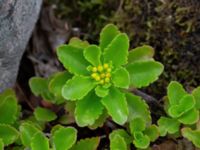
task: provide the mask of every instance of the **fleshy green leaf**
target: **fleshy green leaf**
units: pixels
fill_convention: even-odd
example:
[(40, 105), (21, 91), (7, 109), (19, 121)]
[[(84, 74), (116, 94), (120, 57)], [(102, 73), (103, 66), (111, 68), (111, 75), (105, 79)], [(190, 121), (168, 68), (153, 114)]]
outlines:
[(105, 50), (104, 53), (104, 60), (107, 64), (108, 63), (111, 61), (115, 67), (117, 67), (123, 65), (127, 63), (128, 55), (129, 41), (128, 37), (125, 33), (121, 33), (117, 35), (108, 46)]
[(43, 130), (45, 127), (45, 122), (41, 122), (37, 120), (34, 116), (33, 114), (32, 116), (30, 116), (25, 120), (22, 121), (25, 123), (26, 123), (30, 124), (35, 127), (39, 129), (39, 130)]
[(151, 60), (147, 61), (141, 61), (132, 63), (127, 66), (127, 69), (129, 73), (130, 77), (130, 85), (132, 85), (134, 87), (139, 88), (147, 86), (157, 80), (159, 76), (163, 71), (164, 68), (162, 64), (158, 62)]
[[(16, 118), (18, 121), (19, 117), (21, 117), (22, 110), (22, 106), (21, 105), (17, 105), (17, 109)], [(15, 121), (15, 123), (16, 123), (16, 122)]]
[[(66, 100), (63, 96), (59, 97), (56, 97), (55, 95), (54, 101), (56, 102), (53, 102), (57, 105), (58, 105), (62, 104), (66, 102)], [(62, 93), (62, 90), (61, 91)]]
[(187, 92), (186, 92), (181, 84), (175, 81), (171, 81), (167, 88), (167, 94), (169, 101), (170, 105), (175, 105), (179, 104), (179, 102), (182, 98), (183, 96), (187, 94)]
[(74, 37), (72, 38), (71, 38), (68, 45), (80, 48), (85, 48), (89, 46), (89, 45), (88, 41), (83, 41), (78, 38), (79, 37)]
[(129, 124), (130, 130), (133, 135), (135, 131), (136, 132), (140, 132), (141, 130), (141, 132), (145, 130), (146, 126), (145, 121), (144, 122), (143, 118), (134, 118)]
[(109, 91), (109, 88), (105, 88), (102, 86), (98, 86), (95, 88), (95, 92), (97, 96), (102, 97), (106, 97), (104, 96), (108, 95)]
[(2, 139), (0, 139), (0, 150), (4, 150), (4, 144)]
[(108, 117), (107, 111), (104, 109), (103, 113), (101, 114), (97, 120), (95, 120), (94, 124), (90, 126), (87, 127), (91, 129), (93, 129), (91, 130), (98, 128), (98, 127), (102, 127), (106, 121), (106, 120)]
[(100, 140), (100, 138), (98, 137), (92, 137), (94, 138), (81, 139), (81, 140), (77, 142), (77, 144), (73, 146), (70, 150), (83, 150), (83, 148), (86, 150), (96, 150), (99, 144)]
[(66, 72), (59, 72), (54, 75), (53, 76), (51, 80), (50, 81), (48, 87), (49, 85), (49, 90), (57, 97), (62, 97), (62, 88), (65, 84), (67, 81), (68, 80), (72, 77), (72, 75), (65, 71)]
[(75, 143), (77, 138), (77, 130), (75, 128), (71, 127), (66, 127), (68, 128), (60, 128), (54, 132), (52, 139), (53, 139), (53, 148), (57, 150), (67, 150), (71, 148)]
[(124, 139), (124, 138), (119, 135), (115, 135), (114, 137), (110, 138), (110, 150), (127, 150), (127, 145)]
[(149, 148), (148, 147), (150, 143), (150, 140), (148, 136), (143, 134), (142, 132), (135, 132), (134, 134), (134, 138), (133, 142), (135, 146), (135, 147), (143, 149)]
[(26, 123), (22, 123), (19, 129), (21, 134), (21, 136), (20, 134), (21, 140), (24, 146), (29, 147), (30, 147), (32, 137), (37, 133), (41, 131), (33, 125), (29, 123), (25, 122)]
[(63, 128), (65, 127), (59, 124), (58, 124), (54, 126), (53, 126), (51, 130), (51, 132), (52, 136), (55, 132), (61, 128)]
[(120, 32), (116, 26), (112, 24), (109, 24), (105, 26), (102, 30), (100, 34), (100, 47), (103, 52), (104, 50), (111, 42)]
[(150, 125), (152, 126), (147, 127), (144, 132), (144, 134), (148, 136), (151, 142), (154, 142), (159, 136), (159, 130), (157, 126), (155, 125)]
[(57, 117), (55, 113), (48, 109), (40, 107), (36, 107), (38, 108), (35, 108), (34, 113), (35, 118), (39, 121), (45, 121), (49, 122), (55, 120)]
[(179, 129), (180, 125), (180, 123), (175, 119), (163, 117), (161, 117), (158, 121), (158, 125), (160, 133), (160, 136), (165, 136), (167, 133), (172, 134), (176, 133)]
[(134, 49), (129, 51), (128, 62), (128, 63), (132, 63), (138, 61), (149, 60), (153, 59), (154, 53), (154, 49), (150, 46), (146, 45), (142, 45), (144, 46), (137, 47)]
[(102, 114), (104, 108), (100, 101), (100, 98), (96, 96), (94, 92), (91, 92), (81, 100), (77, 102), (76, 108), (75, 111), (75, 117), (77, 124), (81, 127), (90, 125), (94, 124), (95, 120)]
[(165, 96), (161, 99), (163, 99), (164, 104), (163, 108), (164, 106), (164, 111), (168, 114), (169, 114), (168, 111), (170, 107), (169, 100), (167, 96)]
[(39, 132), (35, 134), (31, 140), (31, 150), (49, 150), (49, 143), (48, 138), (45, 137), (42, 133), (43, 132)]
[(97, 66), (101, 64), (100, 58), (101, 56), (101, 50), (98, 46), (94, 45), (92, 45), (88, 46), (88, 47), (84, 49), (84, 55), (85, 59), (89, 62), (94, 66)]
[(81, 99), (85, 96), (93, 89), (95, 85), (93, 81), (90, 77), (80, 76), (74, 76), (71, 80), (67, 80), (69, 81), (63, 86), (62, 93), (62, 95), (65, 99), (70, 100), (79, 100)]
[(128, 71), (125, 69), (125, 68), (121, 67), (117, 69), (113, 72), (112, 79), (112, 81), (116, 87), (124, 88), (128, 88), (130, 83), (130, 79)]
[(14, 96), (7, 96), (0, 105), (0, 123), (12, 124), (16, 121), (17, 117), (18, 110), (17, 101), (16, 97)]
[(128, 146), (130, 144), (132, 143), (132, 137), (123, 129), (118, 129), (113, 131), (111, 131), (113, 132), (109, 134), (109, 138), (110, 140), (114, 138), (116, 135), (120, 135), (122, 138), (123, 136), (123, 138)]
[(42, 96), (43, 99), (53, 101), (51, 100), (55, 98), (54, 97), (52, 93), (51, 94), (48, 88), (48, 83), (49, 83), (48, 79), (39, 77), (32, 77), (29, 81), (29, 85), (34, 95), (38, 96)]
[(12, 96), (12, 97), (16, 97), (15, 94), (15, 92), (11, 89), (7, 89), (1, 93), (0, 94), (0, 105), (4, 102), (6, 98)]
[(200, 139), (199, 141), (200, 137), (200, 131), (198, 130), (191, 130), (190, 128), (186, 127), (187, 128), (183, 128), (181, 131), (183, 136), (184, 137), (191, 141), (196, 147), (200, 148)]
[(47, 90), (48, 84), (48, 80), (44, 78), (38, 77), (32, 77), (29, 81), (29, 85), (31, 89), (31, 91), (32, 91), (34, 95), (38, 96), (42, 94), (40, 93), (42, 93)]
[(13, 143), (18, 139), (19, 135), (18, 131), (16, 129), (9, 125), (4, 124), (0, 124), (0, 139), (2, 139), (5, 146), (7, 146)]
[(109, 94), (103, 98), (102, 99), (101, 101), (102, 103), (106, 108), (108, 112), (108, 113), (112, 118), (115, 122), (121, 125), (125, 123), (127, 119), (128, 115), (128, 108), (125, 95), (122, 93), (116, 88), (110, 88)]
[(171, 117), (175, 118), (179, 117), (193, 108), (194, 108), (195, 104), (195, 100), (193, 96), (188, 94), (183, 97), (182, 98), (179, 103), (178, 105), (173, 105), (169, 108), (168, 112)]
[(83, 55), (83, 50), (81, 48), (75, 47), (68, 45), (60, 45), (62, 46), (58, 47), (57, 52), (58, 58), (64, 66), (67, 69), (72, 73), (78, 75), (88, 75), (88, 72), (86, 68), (90, 65), (89, 64), (85, 59)]
[(181, 121), (181, 123), (190, 125), (196, 123), (199, 119), (199, 111), (194, 108), (184, 114), (180, 117), (178, 119), (180, 123)]
[(199, 109), (200, 109), (200, 87), (198, 87), (192, 91), (192, 95), (194, 96), (196, 103), (196, 108)]
[(151, 118), (149, 108), (147, 104), (146, 104), (144, 100), (141, 99), (141, 97), (133, 95), (134, 94), (128, 93), (127, 92), (126, 97), (127, 101), (129, 110), (129, 116), (128, 121), (130, 121), (134, 119), (135, 118), (144, 118), (144, 120), (146, 123), (147, 124), (151, 124)]

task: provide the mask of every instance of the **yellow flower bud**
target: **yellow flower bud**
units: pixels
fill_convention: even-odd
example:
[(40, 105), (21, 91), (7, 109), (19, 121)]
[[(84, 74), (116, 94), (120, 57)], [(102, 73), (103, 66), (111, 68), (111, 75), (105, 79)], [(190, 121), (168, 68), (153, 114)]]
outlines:
[(104, 80), (100, 80), (100, 84), (104, 84)]
[(111, 77), (111, 74), (110, 73), (106, 73), (106, 77), (109, 77), (107, 78)]
[(97, 69), (99, 72), (103, 71), (103, 68), (100, 64)]
[(98, 75), (97, 73), (93, 73), (92, 72), (91, 77), (95, 79)]
[(106, 83), (109, 83), (110, 82), (110, 78), (106, 77), (105, 80)]
[(97, 67), (93, 67), (92, 70), (92, 72), (97, 72)]
[(103, 65), (104, 69), (107, 69), (109, 66), (107, 63)]
[(102, 78), (106, 77), (105, 76), (105, 73), (101, 73), (100, 76)]
[(95, 79), (96, 81), (100, 81), (100, 76), (96, 76)]
[(111, 68), (107, 68), (107, 72), (111, 72)]

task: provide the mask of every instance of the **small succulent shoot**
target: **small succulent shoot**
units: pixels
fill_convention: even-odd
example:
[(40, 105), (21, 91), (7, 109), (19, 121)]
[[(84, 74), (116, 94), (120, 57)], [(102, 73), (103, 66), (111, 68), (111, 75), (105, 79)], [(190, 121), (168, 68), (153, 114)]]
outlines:
[[(196, 146), (198, 145), (195, 139), (198, 134), (194, 134), (199, 131), (193, 131), (189, 128), (191, 125), (195, 125), (199, 119), (199, 103), (200, 99), (199, 95), (200, 91), (199, 88), (194, 89), (192, 93), (191, 94), (185, 91), (185, 90), (181, 84), (175, 81), (171, 81), (167, 88), (167, 97), (165, 100), (165, 104), (166, 112), (168, 115), (168, 117), (161, 116), (161, 117), (158, 121), (159, 130), (161, 136), (166, 136), (167, 133), (172, 135), (175, 134), (180, 133), (180, 129), (182, 134), (182, 135), (192, 141)], [(181, 130), (180, 127), (184, 127)], [(192, 136), (195, 135), (194, 137)]]
[[(83, 127), (87, 126), (92, 129), (102, 126), (108, 117), (110, 116), (115, 123), (122, 125), (127, 122), (130, 123), (137, 118), (141, 118), (144, 122), (144, 129), (140, 131), (136, 131), (132, 132), (127, 144), (127, 132), (126, 137), (123, 131), (117, 132), (116, 136), (111, 136), (111, 149), (119, 148), (124, 149), (128, 148), (130, 143), (134, 143), (137, 148), (141, 148), (148, 147), (150, 142), (154, 141), (158, 135), (156, 131), (157, 127), (151, 124), (150, 112), (147, 104), (139, 97), (134, 95), (128, 91), (131, 87), (138, 88), (145, 87), (158, 79), (164, 68), (162, 64), (153, 59), (154, 53), (154, 49), (150, 46), (145, 45), (136, 48), (129, 51), (129, 39), (126, 33), (121, 33), (116, 26), (112, 24), (108, 24), (101, 31), (100, 36), (99, 45), (90, 44), (89, 42), (80, 40), (79, 38), (74, 38), (70, 39), (69, 43), (61, 45), (57, 48), (57, 55), (59, 60), (67, 71), (57, 73), (47, 78), (34, 77), (30, 79), (29, 84), (33, 93), (37, 96), (41, 96), (45, 100), (51, 103), (58, 104), (65, 103), (67, 111), (69, 111), (71, 115), (73, 115), (78, 126)], [(34, 115), (35, 119), (41, 122), (52, 121), (57, 118), (54, 113), (44, 108), (35, 108)], [(46, 141), (44, 136), (38, 133), (38, 137)], [(79, 142), (79, 145), (81, 145), (86, 142)], [(62, 122), (67, 122), (66, 119), (62, 120)], [(124, 143), (120, 147), (120, 143)]]
[[(150, 112), (147, 104), (138, 96), (132, 95), (134, 94), (127, 93), (126, 95), (128, 104), (130, 108), (131, 112), (129, 115), (129, 129), (126, 131), (122, 129), (115, 130), (111, 133), (109, 137), (110, 141), (110, 149), (113, 150), (121, 144), (121, 148), (123, 145), (123, 150), (129, 149), (131, 143), (133, 143), (135, 147), (141, 149), (145, 149), (149, 147), (150, 143), (151, 142), (155, 141), (159, 136), (159, 131), (157, 126), (152, 124), (151, 125), (151, 121)], [(120, 140), (121, 141), (120, 143), (116, 142), (116, 140)], [(128, 134), (127, 131), (131, 131)]]
[(133, 137), (132, 139), (131, 135), (128, 134), (127, 131), (126, 131), (123, 129), (116, 129), (118, 130), (114, 130), (111, 134), (110, 132), (109, 138), (110, 142), (110, 150), (116, 150), (114, 149), (120, 148), (120, 150), (125, 150), (129, 149), (131, 142), (132, 144)]
[(127, 121), (129, 112), (126, 97), (123, 89), (127, 89), (131, 86), (138, 87), (143, 87), (148, 85), (156, 80), (163, 70), (163, 65), (153, 59), (154, 49), (149, 46), (144, 46), (137, 49), (134, 49), (129, 52), (129, 40), (127, 34), (120, 32), (116, 26), (112, 24), (107, 24), (102, 30), (100, 34), (100, 40), (99, 45), (89, 44), (89, 43), (76, 38), (71, 39), (68, 44), (62, 45), (57, 48), (57, 52), (58, 58), (63, 65), (73, 76), (73, 77), (66, 82), (62, 88), (61, 92), (64, 99), (76, 102), (75, 115), (75, 119), (77, 124), (82, 127), (85, 126), (92, 126), (98, 119), (102, 115), (104, 108), (108, 111), (107, 112), (117, 124), (123, 125)]
[(160, 136), (166, 136), (168, 132), (170, 134), (174, 134), (178, 132), (179, 132), (179, 130), (181, 123), (175, 119), (162, 116), (158, 121), (159, 130), (160, 134)]
[(186, 127), (184, 128), (183, 129), (182, 127), (181, 132), (183, 136), (184, 137), (188, 139), (190, 141), (198, 148), (200, 148), (200, 140), (199, 142), (200, 136), (200, 130), (199, 129), (195, 130), (190, 129), (192, 128)]
[(12, 89), (8, 89), (1, 93), (0, 94), (0, 149), (4, 150), (3, 149), (5, 145), (5, 147), (16, 142), (19, 137), (19, 133), (17, 130), (13, 125), (16, 124), (20, 115), (20, 107), (17, 102), (17, 98), (13, 90)]
[[(45, 136), (45, 134), (38, 128), (34, 125), (28, 122), (25, 122), (20, 125), (20, 131), (21, 135), (20, 135), (22, 143), (25, 147), (30, 148), (34, 150), (50, 150), (50, 147), (54, 148), (52, 149), (63, 150), (67, 150), (71, 148), (76, 142), (77, 136), (77, 131), (75, 128), (71, 127), (64, 127), (60, 125), (60, 126), (56, 128), (52, 128), (52, 130), (55, 130), (49, 135), (51, 139), (51, 140)], [(51, 142), (51, 146), (50, 144)]]
[(116, 130), (111, 133), (109, 137), (110, 141), (110, 148), (111, 150), (115, 150), (118, 147), (123, 147), (122, 150), (125, 150), (130, 147), (130, 144), (133, 143), (135, 147), (141, 149), (145, 149), (149, 147), (150, 143), (150, 142), (154, 142), (159, 136), (159, 131), (157, 126), (155, 125), (153, 125), (147, 126), (142, 118), (135, 118), (135, 119), (131, 121), (129, 125), (130, 129), (130, 133), (128, 133), (124, 130), (122, 129)]
[(145, 149), (149, 147), (150, 143), (151, 142), (155, 141), (159, 136), (159, 132), (157, 126), (153, 125), (149, 126), (146, 126), (145, 121), (144, 122), (143, 118), (136, 118), (130, 122), (130, 129), (131, 133), (133, 136), (133, 144), (138, 148)]
[(37, 77), (32, 77), (29, 81), (29, 86), (31, 90), (35, 96), (40, 96), (44, 99), (43, 100), (50, 102), (54, 104), (61, 104), (67, 101), (62, 97), (61, 90), (63, 86), (66, 82), (67, 80), (71, 78), (71, 74), (65, 71), (63, 72), (59, 72), (54, 74), (47, 78)]
[[(66, 127), (59, 125), (54, 126), (51, 130), (51, 133), (45, 133), (42, 126), (40, 126), (41, 122), (47, 122), (55, 120), (57, 116), (56, 117), (55, 113), (46, 108), (38, 107), (34, 109), (33, 115), (28, 118), (24, 120), (19, 120), (20, 109), (20, 105), (18, 105), (18, 101), (16, 96), (13, 90), (9, 89), (0, 94), (0, 132), (0, 150), (2, 150), (11, 145), (15, 149), (21, 149), (44, 150), (49, 150), (53, 149), (62, 150), (77, 150), (83, 147), (89, 150), (97, 149), (100, 141), (100, 137), (93, 137), (84, 139), (80, 139), (77, 143), (77, 130), (73, 127)], [(40, 81), (38, 79), (34, 78), (31, 82)], [(59, 72), (59, 77), (63, 76)], [(58, 81), (57, 78), (56, 74), (56, 81)], [(55, 86), (58, 88), (61, 86)], [(34, 92), (39, 92), (38, 90)], [(41, 81), (45, 81), (46, 79)]]
[(9, 89), (5, 90), (2, 94), (1, 92), (0, 99), (0, 123), (5, 124), (14, 124), (18, 118), (20, 113), (20, 107), (17, 103), (17, 99), (13, 90)]

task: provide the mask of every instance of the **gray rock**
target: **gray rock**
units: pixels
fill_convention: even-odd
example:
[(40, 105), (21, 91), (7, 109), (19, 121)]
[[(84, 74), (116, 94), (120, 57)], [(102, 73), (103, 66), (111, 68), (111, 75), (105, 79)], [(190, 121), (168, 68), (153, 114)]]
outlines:
[(35, 24), (37, 20), (42, 2), (42, 0), (0, 0), (0, 92), (9, 87), (12, 87), (15, 82), (17, 74), (20, 61), (23, 53), (28, 42)]

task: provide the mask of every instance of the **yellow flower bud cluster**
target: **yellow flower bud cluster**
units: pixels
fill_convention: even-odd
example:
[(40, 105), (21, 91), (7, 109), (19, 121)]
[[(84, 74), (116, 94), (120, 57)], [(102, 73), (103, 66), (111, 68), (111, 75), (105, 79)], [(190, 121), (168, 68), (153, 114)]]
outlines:
[(104, 85), (102, 84), (110, 83), (111, 77), (111, 68), (106, 62), (105, 64), (97, 66), (98, 67), (92, 67), (92, 71), (91, 69), (92, 72), (91, 77), (98, 82), (98, 83)]

